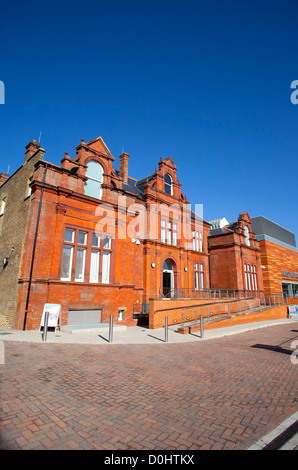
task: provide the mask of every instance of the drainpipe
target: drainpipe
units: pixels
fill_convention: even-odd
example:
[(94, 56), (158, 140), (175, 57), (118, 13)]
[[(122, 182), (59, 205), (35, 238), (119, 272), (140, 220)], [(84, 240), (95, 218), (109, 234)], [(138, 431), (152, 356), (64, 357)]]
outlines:
[[(38, 211), (37, 219), (36, 223), (36, 227), (34, 236), (34, 240), (32, 252), (31, 263), (29, 279), (27, 295), (26, 302), (24, 319), (23, 326), (23, 331), (25, 331), (26, 327), (26, 322), (28, 309), (32, 279), (33, 268), (35, 255), (36, 246), (38, 230), (40, 217), (42, 202), (43, 196), (44, 186), (42, 186), (39, 204)], [(45, 182), (47, 168), (47, 164), (46, 162), (43, 177), (43, 185)]]

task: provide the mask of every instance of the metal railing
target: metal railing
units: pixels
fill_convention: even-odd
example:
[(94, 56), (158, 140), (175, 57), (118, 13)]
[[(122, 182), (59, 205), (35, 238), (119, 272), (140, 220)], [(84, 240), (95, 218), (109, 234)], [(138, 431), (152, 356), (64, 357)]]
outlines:
[(259, 297), (262, 295), (262, 291), (250, 290), (242, 290), (236, 289), (232, 290), (226, 289), (204, 289), (182, 288), (174, 288), (165, 290), (160, 288), (160, 298), (169, 298), (173, 299), (177, 298), (181, 298), (198, 299), (202, 300), (204, 299), (209, 300), (217, 298), (221, 299), (230, 298), (238, 299), (242, 298), (253, 297)]

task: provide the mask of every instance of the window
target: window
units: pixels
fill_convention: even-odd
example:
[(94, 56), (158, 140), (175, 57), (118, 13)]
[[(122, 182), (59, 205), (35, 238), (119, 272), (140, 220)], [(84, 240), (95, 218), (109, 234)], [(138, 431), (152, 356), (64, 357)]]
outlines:
[(244, 230), (245, 238), (245, 242), (247, 246), (250, 246), (249, 231), (247, 226), (245, 226)]
[(194, 263), (195, 283), (195, 288), (196, 290), (205, 288), (204, 287), (204, 271), (203, 264)]
[(164, 243), (165, 243), (165, 227), (166, 223), (165, 220), (161, 219), (161, 242)]
[(111, 250), (111, 239), (107, 237), (106, 237), (103, 242), (103, 252), (102, 271), (102, 283), (109, 283), (110, 264)]
[(170, 175), (168, 174), (165, 175), (164, 184), (165, 192), (170, 195), (172, 195), (172, 179)]
[(171, 221), (166, 221), (165, 219), (161, 219), (161, 242), (164, 243), (171, 244), (175, 246), (177, 246), (177, 224)]
[(33, 176), (32, 176), (28, 178), (26, 190), (26, 197), (29, 197), (32, 193), (32, 187), (30, 185), (33, 180)]
[(65, 231), (63, 253), (62, 262), (61, 279), (64, 280), (71, 280), (71, 272), (73, 256), (74, 244), (74, 236), (75, 232), (74, 230), (66, 229)]
[(61, 280), (69, 281), (99, 283), (97, 282), (110, 283), (110, 263), (112, 250), (111, 247), (111, 238), (107, 237), (102, 239), (92, 232), (73, 228), (65, 228), (61, 273)]
[(118, 311), (118, 321), (123, 321), (125, 320), (125, 316), (126, 308), (119, 308)]
[(6, 202), (6, 196), (2, 201), (1, 205), (0, 214), (1, 215), (3, 215), (5, 210)]
[(256, 265), (252, 265), (248, 263), (245, 263), (244, 267), (245, 269), (245, 286), (246, 290), (258, 290), (257, 271)]
[(93, 234), (92, 237), (91, 262), (90, 260), (90, 279), (89, 277), (90, 282), (92, 282), (97, 283), (99, 279), (99, 269), (100, 249), (100, 237), (97, 237), (96, 234)]
[(85, 183), (85, 194), (94, 198), (101, 199), (102, 197), (103, 172), (103, 167), (97, 162), (93, 161), (89, 161), (87, 164), (86, 174), (87, 180)]
[(203, 234), (200, 232), (193, 231), (192, 233), (193, 245), (193, 250), (196, 251), (202, 252), (203, 250)]
[(86, 232), (78, 231), (77, 249), (76, 252), (75, 274), (75, 281), (79, 282), (83, 282), (84, 280), (85, 264), (86, 252), (86, 248), (85, 246), (87, 242), (87, 234)]

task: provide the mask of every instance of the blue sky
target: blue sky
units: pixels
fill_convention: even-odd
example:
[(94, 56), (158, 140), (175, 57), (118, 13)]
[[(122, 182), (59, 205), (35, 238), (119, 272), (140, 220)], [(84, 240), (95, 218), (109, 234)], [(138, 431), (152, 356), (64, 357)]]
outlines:
[(224, 216), (231, 222), (237, 219), (239, 212), (247, 211), (252, 216), (263, 215), (294, 232), (298, 241), (297, 191), (298, 157), (298, 106), (291, 103), (291, 82), (298, 79), (298, 4), (296, 0), (252, 0), (248, 2), (232, 0), (136, 1), (29, 1), (1, 2), (1, 31), (0, 79), (5, 83), (5, 105), (0, 105), (0, 171), (7, 171), (11, 174), (23, 163), (25, 147), (32, 138), (38, 140), (41, 132), (41, 146), (46, 149), (46, 159), (58, 165), (66, 150), (72, 158), (82, 137), (87, 141), (102, 136), (115, 158), (115, 168), (119, 168), (119, 156), (123, 150), (130, 154), (129, 175), (141, 179), (154, 171), (160, 158), (171, 156), (178, 169), (178, 177), (191, 204), (204, 204), (204, 217), (208, 220)]

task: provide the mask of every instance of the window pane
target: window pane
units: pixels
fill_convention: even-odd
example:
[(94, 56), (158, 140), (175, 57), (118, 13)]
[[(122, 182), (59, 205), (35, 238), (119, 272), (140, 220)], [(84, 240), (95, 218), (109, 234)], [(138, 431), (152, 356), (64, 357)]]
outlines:
[(6, 202), (6, 198), (5, 197), (2, 201), (1, 207), (1, 211), (0, 215), (2, 215), (4, 213), (5, 209)]
[(100, 182), (90, 179), (88, 179), (85, 183), (85, 194), (92, 197), (99, 199), (101, 199), (102, 195), (102, 186)]
[(106, 249), (110, 249), (111, 247), (111, 239), (107, 237), (105, 239), (104, 237), (103, 248)]
[(161, 226), (164, 227), (165, 227), (165, 220), (163, 219), (161, 219)]
[(203, 289), (204, 287), (204, 277), (203, 272), (200, 272), (200, 288)]
[(101, 199), (102, 195), (103, 172), (103, 168), (99, 163), (94, 161), (91, 161), (87, 163), (86, 175), (88, 179), (85, 183), (85, 194), (95, 198)]
[(78, 244), (84, 244), (84, 245), (86, 244), (87, 234), (86, 232), (79, 231), (78, 234)]
[(195, 275), (195, 289), (198, 289), (199, 287), (199, 283), (198, 276), (199, 274), (196, 270)]
[(99, 263), (99, 250), (92, 250), (91, 253), (90, 275), (90, 282), (98, 282)]
[(165, 243), (165, 229), (162, 228), (161, 231), (161, 242), (164, 243)]
[(110, 263), (110, 253), (106, 252), (103, 252), (102, 269), (102, 283), (109, 283), (109, 279)]
[(173, 231), (173, 245), (177, 245), (177, 232), (175, 231)]
[(82, 281), (84, 280), (84, 276), (85, 258), (85, 251), (87, 251), (83, 248), (77, 248), (76, 264), (75, 273), (75, 280), (78, 281)]
[(95, 234), (93, 234), (92, 237), (92, 246), (97, 247), (101, 246), (100, 245), (100, 237), (99, 237)]
[(65, 239), (64, 237), (65, 242), (71, 242), (71, 244), (74, 240), (74, 230), (69, 229), (65, 229)]
[(169, 229), (167, 232), (167, 243), (170, 244), (171, 244), (171, 232)]
[(171, 177), (167, 174), (165, 176), (165, 192), (170, 195), (172, 194), (172, 181)]
[(61, 279), (68, 280), (70, 280), (71, 276), (72, 255), (73, 251), (73, 247), (65, 245), (63, 249), (62, 269), (61, 272)]

